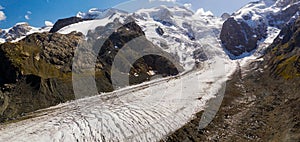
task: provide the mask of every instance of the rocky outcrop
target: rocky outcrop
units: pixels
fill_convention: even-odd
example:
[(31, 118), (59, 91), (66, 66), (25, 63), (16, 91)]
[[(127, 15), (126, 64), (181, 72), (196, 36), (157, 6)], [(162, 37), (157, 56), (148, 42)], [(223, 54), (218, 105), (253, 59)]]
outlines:
[(229, 18), (224, 22), (223, 27), (221, 32), (220, 37), (222, 41), (224, 48), (229, 51), (229, 52), (235, 56), (238, 56), (244, 53), (245, 52), (249, 52), (255, 49), (257, 45), (256, 44), (259, 38), (254, 36), (254, 32), (253, 31), (246, 23), (242, 22), (238, 22), (233, 18)]
[(80, 22), (87, 20), (90, 20), (88, 19), (83, 19), (79, 17), (72, 17), (68, 18), (60, 19), (53, 25), (53, 27), (50, 31), (50, 33), (54, 33), (58, 31), (62, 28), (69, 25)]

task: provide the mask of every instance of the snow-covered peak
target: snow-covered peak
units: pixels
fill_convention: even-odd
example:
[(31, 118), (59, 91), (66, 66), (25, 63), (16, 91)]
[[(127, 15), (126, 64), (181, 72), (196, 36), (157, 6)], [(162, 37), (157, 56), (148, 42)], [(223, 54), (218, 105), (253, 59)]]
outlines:
[(255, 28), (262, 22), (266, 23), (267, 21), (266, 17), (271, 13), (276, 13), (280, 11), (280, 8), (279, 8), (275, 6), (275, 2), (272, 0), (260, 0), (262, 1), (254, 2), (250, 3), (245, 6), (233, 14), (233, 15), (235, 19), (245, 21), (250, 27)]
[(135, 14), (137, 19), (137, 23), (141, 26), (146, 35), (147, 39), (156, 45), (160, 47), (165, 51), (177, 57), (179, 61), (183, 66), (185, 70), (189, 70), (194, 67), (195, 63), (204, 61), (212, 58), (217, 51), (220, 56), (224, 55), (220, 45), (217, 39), (223, 22), (222, 18), (214, 17), (210, 15), (195, 13), (185, 7), (177, 6), (167, 7), (169, 6), (161, 6), (156, 8), (144, 9), (139, 10)]
[(163, 5), (156, 7), (139, 9), (139, 10), (133, 13), (121, 13), (116, 9), (106, 10), (92, 9), (85, 13), (79, 13), (77, 17), (94, 19), (92, 20), (84, 21), (67, 26), (58, 31), (59, 33), (66, 34), (75, 31), (81, 32), (88, 37), (88, 32), (95, 29), (99, 26), (104, 26), (111, 22), (119, 21), (120, 23), (124, 23), (130, 17), (134, 18), (135, 22), (141, 27), (145, 34), (147, 39), (165, 51), (173, 55), (181, 64), (185, 70), (191, 70), (195, 65), (195, 63), (207, 60), (213, 57), (216, 51), (220, 56), (227, 57), (220, 45), (218, 38), (222, 25), (224, 21), (220, 18), (212, 16), (211, 13), (203, 11), (196, 13), (184, 6), (168, 6)]
[(269, 15), (278, 15), (285, 10), (289, 8), (294, 5), (298, 5), (300, 3), (299, 0), (259, 0), (261, 1), (253, 2), (252, 2), (243, 7), (239, 10), (237, 12), (233, 13), (234, 18), (239, 20), (239, 19), (247, 21), (252, 20), (254, 21), (261, 20), (259, 21), (266, 20), (266, 17), (267, 19)]
[(18, 22), (20, 23), (16, 23), (14, 27), (18, 26), (29, 27), (29, 24), (26, 22)]
[(296, 16), (299, 10), (300, 3), (299, 0), (261, 0), (257, 2), (252, 2), (243, 7), (239, 10), (237, 12), (233, 13), (233, 17), (238, 21), (242, 21), (248, 24), (248, 26), (249, 26), (254, 29), (261, 28), (262, 24), (264, 27), (269, 26), (273, 27), (280, 28), (287, 22), (289, 21), (291, 17)]
[(290, 20), (291, 17), (296, 16), (299, 10), (300, 2), (297, 0), (261, 0), (257, 2), (252, 2), (243, 7), (239, 10), (233, 14), (233, 16), (237, 21), (241, 21), (245, 22), (249, 26), (254, 29), (256, 29), (263, 27), (269, 26), (273, 27), (280, 28), (286, 23)]
[(0, 43), (6, 42), (8, 41), (12, 42), (16, 42), (33, 33), (41, 32), (45, 32), (50, 30), (52, 26), (50, 26), (39, 28), (31, 26), (26, 22), (18, 22), (20, 23), (16, 23), (15, 26), (12, 27), (7, 29), (3, 29), (0, 34)]
[[(246, 5), (240, 9), (236, 12), (232, 14), (232, 18), (228, 19), (224, 24), (221, 36), (222, 42), (225, 46), (224, 46), (231, 54), (232, 58), (236, 58), (234, 56), (241, 57), (245, 56), (238, 56), (244, 53), (248, 55), (253, 54), (256, 49), (258, 57), (268, 45), (270, 45), (281, 29), (286, 24), (294, 19), (299, 16), (300, 6), (299, 0), (261, 0), (256, 2), (252, 2)], [(236, 36), (234, 35), (239, 35), (234, 38), (231, 36)], [(236, 27), (232, 27), (233, 24)]]
[(183, 6), (177, 6), (167, 7), (169, 6), (162, 5), (162, 6), (146, 9), (141, 9), (134, 13), (146, 19), (151, 18), (156, 21), (162, 22), (167, 25), (170, 25), (168, 26), (174, 25), (175, 21), (174, 22), (174, 17), (190, 17), (194, 15), (193, 11), (190, 10)]
[(85, 19), (102, 19), (113, 15), (118, 13), (121, 14), (127, 14), (127, 12), (120, 10), (112, 8), (108, 9), (103, 9), (93, 8), (91, 9), (87, 12), (86, 13), (82, 12), (78, 12), (77, 17), (79, 17)]

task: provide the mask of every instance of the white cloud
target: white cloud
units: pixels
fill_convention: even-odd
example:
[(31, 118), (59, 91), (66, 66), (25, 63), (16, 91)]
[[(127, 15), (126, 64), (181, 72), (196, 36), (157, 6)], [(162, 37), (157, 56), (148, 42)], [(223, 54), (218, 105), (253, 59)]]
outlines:
[(0, 21), (2, 21), (6, 19), (5, 13), (2, 11), (0, 11)]
[(29, 15), (25, 15), (24, 17), (27, 21), (28, 20), (30, 19)]
[(198, 9), (195, 13), (196, 16), (213, 16), (213, 13), (210, 11), (205, 11), (203, 10), (205, 9), (202, 8)]
[(6, 16), (4, 12), (2, 11), (0, 11), (0, 21), (2, 21), (6, 19)]
[(31, 19), (30, 18), (30, 15), (33, 13), (31, 11), (27, 11), (27, 14), (23, 17), (27, 20)]
[(190, 3), (185, 3), (184, 6), (185, 7), (188, 9), (191, 9), (192, 8), (192, 4)]
[(48, 27), (52, 27), (54, 24), (53, 23), (49, 21), (45, 21), (45, 25)]
[(6, 19), (6, 15), (5, 14), (2, 10), (5, 8), (0, 5), (0, 21), (2, 21)]

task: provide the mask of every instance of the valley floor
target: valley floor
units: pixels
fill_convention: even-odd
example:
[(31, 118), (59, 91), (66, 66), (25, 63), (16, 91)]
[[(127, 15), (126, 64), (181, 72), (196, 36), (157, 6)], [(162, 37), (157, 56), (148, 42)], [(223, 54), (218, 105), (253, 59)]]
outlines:
[(198, 113), (196, 119), (194, 119), (162, 141), (172, 142), (183, 141), (181, 142), (198, 141), (226, 141), (230, 142), (235, 141), (239, 142), (246, 141), (263, 141), (282, 142), (280, 141), (289, 142), (298, 142), (300, 139), (300, 100), (299, 89), (300, 79), (288, 80), (274, 79), (269, 77), (267, 72), (262, 72), (261, 70), (251, 69), (246, 75), (241, 73), (242, 71), (237, 71), (227, 83), (225, 96), (220, 109), (215, 118), (210, 124), (209, 126), (202, 130), (198, 130), (199, 123), (202, 113), (203, 112)]

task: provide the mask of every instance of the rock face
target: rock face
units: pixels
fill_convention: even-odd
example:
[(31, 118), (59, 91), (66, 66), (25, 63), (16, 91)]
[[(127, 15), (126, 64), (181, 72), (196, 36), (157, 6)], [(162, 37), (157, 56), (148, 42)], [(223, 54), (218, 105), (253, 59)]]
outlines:
[(53, 33), (58, 31), (62, 28), (69, 25), (76, 23), (81, 22), (85, 20), (89, 20), (87, 19), (83, 19), (79, 17), (69, 17), (71, 18), (60, 19), (55, 23), (53, 27), (50, 31), (50, 33)]
[[(36, 33), (28, 36), (22, 40), (16, 43), (5, 43), (0, 45), (0, 58), (2, 62), (0, 66), (0, 122), (12, 120), (29, 112), (55, 105), (75, 98), (72, 83), (72, 64), (75, 50), (84, 37), (82, 33), (72, 32), (66, 35), (55, 33)], [(96, 81), (99, 92), (106, 92), (113, 91), (113, 88), (110, 75), (112, 63), (119, 50), (128, 42), (137, 37), (145, 35), (138, 25), (132, 22), (121, 27), (106, 39), (98, 55), (96, 66)], [(149, 55), (141, 58), (135, 62), (129, 73), (128, 77), (131, 84), (141, 83), (150, 79), (153, 74), (149, 74), (150, 71), (166, 76), (179, 74), (177, 68), (166, 59), (158, 56)], [(114, 26), (118, 26), (117, 22), (107, 24), (105, 27), (99, 27), (94, 31), (87, 35), (96, 40), (98, 36), (104, 34)], [(159, 48), (150, 43), (149, 46), (142, 47), (146, 50)], [(89, 61), (89, 55), (84, 59)], [(133, 50), (131, 52), (137, 52)]]
[(245, 23), (243, 22), (240, 23), (238, 22), (233, 18), (229, 18), (224, 22), (223, 27), (221, 32), (220, 37), (223, 43), (225, 49), (226, 49), (232, 54), (235, 56), (238, 56), (244, 53), (245, 52), (249, 52), (255, 49), (256, 47), (256, 43), (258, 39), (257, 37), (253, 36), (254, 34), (253, 30)]
[[(60, 69), (60, 64), (51, 63), (51, 57), (44, 56), (53, 52), (45, 50), (45, 48), (51, 48), (50, 42), (57, 46), (60, 44), (64, 46), (59, 46), (61, 51), (61, 52), (55, 56), (60, 56), (70, 48), (72, 49), (79, 41), (83, 37), (79, 34), (73, 33), (66, 35), (43, 33), (40, 34), (33, 34), (16, 43), (5, 43), (0, 45), (0, 57), (3, 64), (0, 65), (1, 80), (0, 82), (2, 98), (3, 103), (0, 107), (1, 108), (0, 119), (1, 122), (12, 119), (25, 113), (33, 111), (42, 108), (49, 107), (68, 100), (74, 99), (73, 90), (72, 92), (71, 76), (67, 73)], [(66, 64), (62, 65), (68, 67), (70, 60), (68, 58), (60, 59)], [(61, 37), (54, 40), (50, 38), (57, 37)], [(72, 59), (72, 56), (68, 57)]]
[(299, 16), (300, 4), (298, 1), (283, 1), (279, 0), (275, 1), (265, 1), (263, 0), (258, 2), (252, 2), (233, 14), (232, 17), (226, 20), (223, 25), (220, 37), (225, 49), (229, 52), (231, 57), (233, 58), (237, 56), (240, 56), (245, 53), (252, 51), (257, 48), (258, 41), (263, 41), (273, 32), (268, 32), (268, 29), (271, 28), (281, 29), (285, 23), (289, 22), (291, 18)]

